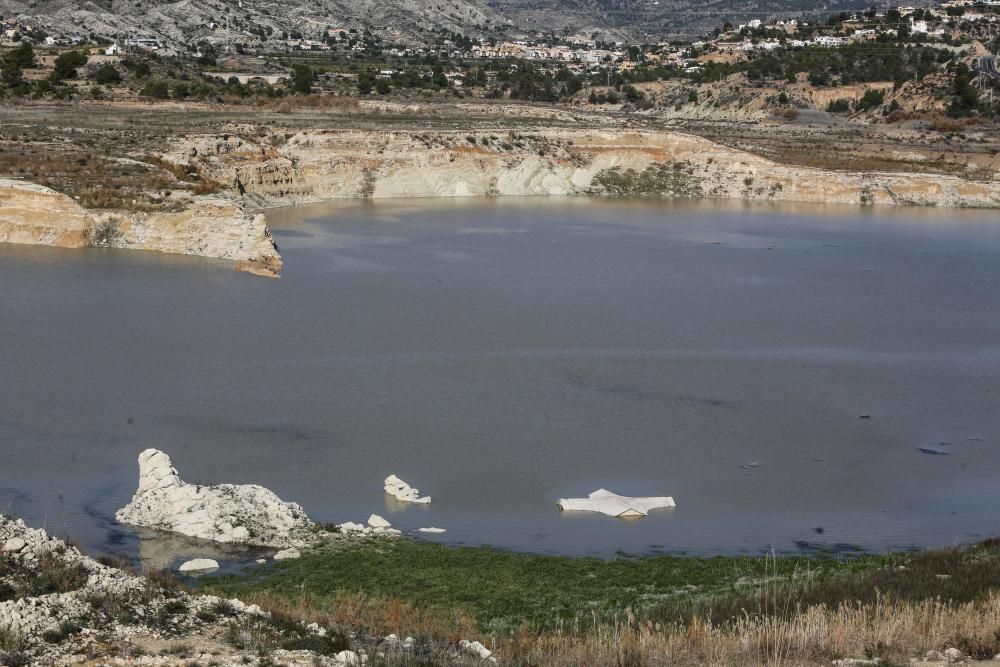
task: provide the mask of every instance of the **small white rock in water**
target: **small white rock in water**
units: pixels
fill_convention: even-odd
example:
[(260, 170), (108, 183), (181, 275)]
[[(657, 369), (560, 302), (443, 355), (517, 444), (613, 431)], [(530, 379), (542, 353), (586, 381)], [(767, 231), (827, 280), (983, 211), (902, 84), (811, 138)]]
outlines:
[(273, 557), (274, 560), (296, 559), (301, 557), (301, 553), (297, 549), (293, 548), (288, 548), (277, 552)]
[(382, 517), (376, 514), (372, 514), (369, 518), (367, 522), (370, 527), (375, 528), (390, 528), (392, 524)]
[(258, 564), (263, 564), (267, 562), (266, 559), (262, 558), (260, 558), (255, 561)]
[(184, 562), (179, 568), (179, 572), (204, 572), (220, 568), (219, 567), (219, 563), (213, 559), (197, 558)]
[(432, 533), (437, 534), (446, 532), (446, 529), (439, 528), (435, 527), (428, 527), (424, 528), (419, 528), (418, 531), (424, 533)]
[(562, 511), (585, 511), (602, 513), (614, 517), (629, 518), (645, 516), (653, 509), (664, 508), (672, 508), (677, 507), (672, 497), (628, 497), (619, 495), (604, 489), (599, 489), (585, 498), (560, 499), (557, 504)]
[(431, 503), (431, 497), (420, 498), (418, 489), (411, 486), (393, 474), (384, 480), (384, 487), (385, 493), (403, 502), (422, 504)]

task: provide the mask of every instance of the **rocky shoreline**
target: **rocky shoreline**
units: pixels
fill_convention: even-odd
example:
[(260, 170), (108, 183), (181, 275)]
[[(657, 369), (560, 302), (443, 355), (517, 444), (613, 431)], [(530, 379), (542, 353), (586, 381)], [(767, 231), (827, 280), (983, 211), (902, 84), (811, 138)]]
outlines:
[(542, 129), (529, 131), (302, 130), (234, 125), (231, 132), (180, 135), (156, 157), (180, 173), (194, 173), (223, 187), (215, 196), (177, 192), (170, 211), (138, 212), (84, 208), (72, 198), (26, 180), (0, 179), (0, 242), (50, 245), (60, 247), (112, 247), (194, 255), (232, 261), (237, 269), (273, 278), (280, 274), (282, 260), (261, 212), (271, 207), (343, 199), (374, 199), (408, 197), (579, 196), (591, 195), (676, 197), (753, 201), (976, 208), (1000, 208), (1000, 182), (929, 173), (839, 171), (784, 164), (683, 132), (651, 130)]
[[(366, 664), (374, 656), (381, 665), (394, 656), (404, 663), (422, 650), (413, 638), (362, 636), (283, 614), (275, 614), (240, 600), (190, 593), (169, 570), (154, 570), (142, 576), (131, 573), (127, 562), (100, 562), (83, 554), (76, 546), (25, 525), (24, 521), (0, 515), (0, 665), (89, 665), (99, 658), (102, 665), (191, 665), (191, 660), (217, 665), (271, 665), (340, 667)], [(387, 539), (400, 535), (374, 514), (367, 527), (351, 526), (343, 530), (322, 528), (310, 520), (298, 504), (281, 501), (271, 490), (255, 485), (196, 485), (183, 483), (166, 454), (152, 448), (139, 455), (139, 486), (132, 501), (115, 515), (123, 523), (225, 543), (281, 549), (271, 556), (276, 561), (300, 558), (299, 549), (332, 540)], [(495, 663), (492, 652), (479, 642), (463, 640), (443, 649), (450, 664)], [(217, 561), (197, 558), (182, 565), (179, 571), (198, 573), (218, 568)], [(435, 647), (435, 657), (442, 655), (442, 647)]]

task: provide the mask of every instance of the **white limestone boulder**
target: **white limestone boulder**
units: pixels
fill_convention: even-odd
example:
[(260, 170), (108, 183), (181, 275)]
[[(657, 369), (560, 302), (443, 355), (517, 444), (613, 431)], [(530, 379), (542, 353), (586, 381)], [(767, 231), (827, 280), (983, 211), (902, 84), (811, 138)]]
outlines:
[(371, 514), (367, 522), (368, 526), (372, 528), (391, 528), (391, 523), (379, 515), (375, 514)]
[(460, 650), (467, 654), (477, 658), (483, 661), (487, 661), (491, 663), (497, 663), (496, 659), (493, 655), (492, 651), (487, 648), (479, 641), (469, 641), (464, 639), (459, 642)]
[(425, 504), (431, 502), (431, 497), (420, 497), (418, 489), (411, 486), (394, 474), (392, 474), (384, 480), (384, 490), (386, 494), (391, 496), (399, 501), (418, 504)]
[(26, 545), (25, 540), (19, 537), (14, 537), (5, 541), (3, 547), (3, 552), (20, 552)]
[(224, 484), (209, 486), (189, 484), (182, 481), (167, 454), (155, 449), (148, 449), (139, 454), (139, 486), (131, 502), (115, 514), (120, 523), (175, 532), (193, 537), (227, 543), (240, 543), (263, 546), (283, 547), (310, 541), (314, 524), (298, 504), (283, 501), (271, 491), (261, 486)]
[(179, 566), (179, 571), (183, 573), (205, 573), (219, 569), (219, 563), (213, 559), (203, 558), (197, 558), (185, 562)]
[(272, 558), (277, 561), (286, 560), (297, 559), (301, 557), (301, 554), (299, 550), (294, 548), (289, 548), (278, 551)]
[(624, 518), (635, 518), (645, 516), (653, 509), (668, 508), (676, 507), (673, 497), (630, 497), (618, 495), (603, 488), (589, 494), (587, 498), (580, 498), (560, 499), (557, 504), (562, 511), (581, 511), (602, 513), (610, 516)]
[(438, 534), (445, 533), (446, 529), (435, 527), (424, 527), (418, 529), (418, 532), (425, 533), (434, 534)]

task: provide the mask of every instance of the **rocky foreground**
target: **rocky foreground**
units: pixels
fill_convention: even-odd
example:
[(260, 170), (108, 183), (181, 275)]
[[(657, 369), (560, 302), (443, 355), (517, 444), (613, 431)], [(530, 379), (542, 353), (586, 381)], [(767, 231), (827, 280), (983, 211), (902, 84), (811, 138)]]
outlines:
[(107, 659), (107, 664), (187, 664), (189, 658), (209, 660), (216, 664), (263, 664), (259, 649), (274, 646), (269, 659), (288, 665), (355, 665), (364, 662), (364, 654), (349, 650), (351, 638), (332, 629), (290, 622), (237, 599), (224, 600), (213, 596), (188, 594), (170, 579), (160, 576), (142, 577), (85, 556), (78, 549), (39, 530), (26, 527), (22, 521), (0, 515), (0, 664), (66, 665), (87, 664), (97, 658)]
[[(331, 667), (368, 664), (403, 664), (427, 650), (411, 638), (357, 636), (334, 627), (324, 627), (231, 599), (188, 593), (175, 579), (160, 572), (138, 577), (122, 567), (93, 560), (75, 547), (12, 518), (0, 516), (0, 665), (319, 665)], [(456, 665), (493, 662), (490, 651), (479, 643), (463, 641), (434, 655)]]

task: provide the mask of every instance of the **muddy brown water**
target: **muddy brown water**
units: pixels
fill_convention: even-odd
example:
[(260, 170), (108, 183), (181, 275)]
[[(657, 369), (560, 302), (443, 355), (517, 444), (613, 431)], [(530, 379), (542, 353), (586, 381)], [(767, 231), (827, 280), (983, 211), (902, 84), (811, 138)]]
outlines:
[[(259, 483), (300, 504), (318, 521), (359, 521), (376, 511), (406, 531), (433, 525), (449, 530), (435, 540), (548, 553), (611, 555), (617, 552), (751, 553), (942, 546), (1000, 533), (1000, 223), (995, 212), (545, 199), (400, 201), (283, 209), (269, 213), (286, 265), (281, 280), (255, 279), (210, 260), (118, 251), (0, 246), (0, 509), (99, 551), (137, 553), (137, 534), (112, 518), (136, 488), (136, 454), (149, 446), (164, 449), (188, 482)], [(627, 495), (673, 495), (678, 506), (630, 523), (604, 516), (559, 514), (555, 502), (602, 487)], [(434, 498), (430, 506), (397, 507), (385, 502), (381, 480), (394, 472)], [(197, 546), (144, 539), (148, 553), (205, 555)]]

